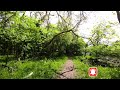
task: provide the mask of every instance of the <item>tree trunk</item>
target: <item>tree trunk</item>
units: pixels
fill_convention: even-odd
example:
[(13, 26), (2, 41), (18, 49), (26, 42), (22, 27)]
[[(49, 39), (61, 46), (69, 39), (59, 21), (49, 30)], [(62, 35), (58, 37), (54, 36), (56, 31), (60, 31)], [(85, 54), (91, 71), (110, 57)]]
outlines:
[(120, 24), (120, 12), (118, 11), (116, 11), (117, 15), (117, 18)]

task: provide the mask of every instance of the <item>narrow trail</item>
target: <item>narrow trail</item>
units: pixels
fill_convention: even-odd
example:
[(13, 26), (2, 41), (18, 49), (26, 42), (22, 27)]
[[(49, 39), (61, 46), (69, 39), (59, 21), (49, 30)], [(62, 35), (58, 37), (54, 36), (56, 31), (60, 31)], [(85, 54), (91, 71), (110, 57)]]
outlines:
[(75, 72), (73, 61), (69, 58), (63, 67), (63, 69), (58, 76), (58, 79), (74, 79), (76, 74), (76, 70)]

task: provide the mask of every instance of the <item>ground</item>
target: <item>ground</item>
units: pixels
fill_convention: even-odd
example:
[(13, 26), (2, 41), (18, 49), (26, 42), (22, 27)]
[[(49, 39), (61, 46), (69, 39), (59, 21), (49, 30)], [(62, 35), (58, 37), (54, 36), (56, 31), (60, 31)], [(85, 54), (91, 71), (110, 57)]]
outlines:
[(75, 79), (76, 73), (75, 69), (74, 68), (73, 61), (70, 59), (68, 59), (65, 64), (64, 63), (63, 69), (58, 76), (58, 79)]

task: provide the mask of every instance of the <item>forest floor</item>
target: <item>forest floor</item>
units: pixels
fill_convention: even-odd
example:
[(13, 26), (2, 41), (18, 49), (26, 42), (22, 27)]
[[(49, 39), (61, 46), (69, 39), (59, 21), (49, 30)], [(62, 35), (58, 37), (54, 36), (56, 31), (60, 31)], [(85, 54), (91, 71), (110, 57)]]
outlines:
[(72, 59), (68, 58), (68, 59), (65, 64), (64, 63), (63, 69), (58, 76), (58, 79), (75, 79), (76, 73), (75, 68), (74, 70), (74, 65)]

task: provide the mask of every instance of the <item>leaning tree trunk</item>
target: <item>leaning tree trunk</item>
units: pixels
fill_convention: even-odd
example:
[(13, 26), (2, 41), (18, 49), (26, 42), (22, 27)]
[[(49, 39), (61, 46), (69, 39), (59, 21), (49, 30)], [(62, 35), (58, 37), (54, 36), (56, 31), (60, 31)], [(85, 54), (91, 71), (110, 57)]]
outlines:
[(116, 11), (117, 15), (117, 18), (120, 24), (120, 12), (118, 11)]

